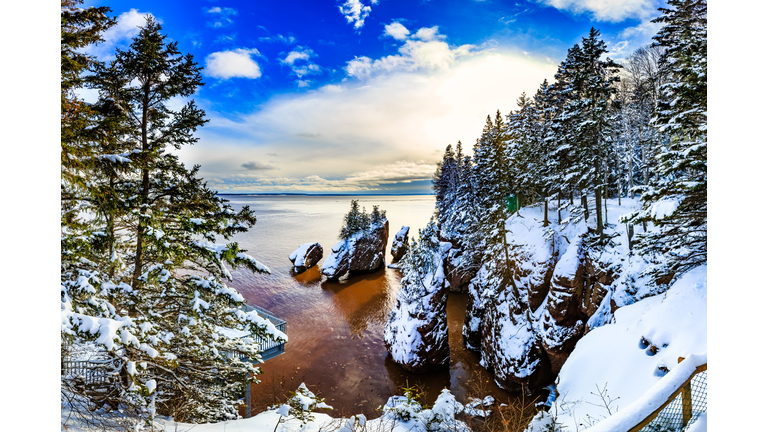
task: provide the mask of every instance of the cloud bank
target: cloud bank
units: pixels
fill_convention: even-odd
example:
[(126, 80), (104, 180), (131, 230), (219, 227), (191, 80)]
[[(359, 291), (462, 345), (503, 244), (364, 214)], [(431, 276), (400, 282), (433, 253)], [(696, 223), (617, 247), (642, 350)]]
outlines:
[[(179, 154), (185, 163), (202, 165), (201, 176), (222, 180), (214, 188), (223, 192), (429, 192), (432, 174), (447, 145), (461, 140), (467, 154), (480, 135), (487, 115), (493, 115), (498, 108), (503, 115), (516, 108), (515, 101), (523, 90), (531, 95), (544, 79), (552, 79), (557, 65), (518, 54), (473, 46), (452, 46), (436, 27), (411, 30), (395, 26), (383, 31), (400, 44), (397, 54), (379, 58), (357, 57), (347, 63), (345, 81), (301, 93), (274, 97), (249, 114), (231, 119), (209, 110), (211, 122), (199, 130), (200, 141)], [(312, 58), (306, 51), (296, 50), (286, 55), (281, 62), (292, 67), (305, 64)]]

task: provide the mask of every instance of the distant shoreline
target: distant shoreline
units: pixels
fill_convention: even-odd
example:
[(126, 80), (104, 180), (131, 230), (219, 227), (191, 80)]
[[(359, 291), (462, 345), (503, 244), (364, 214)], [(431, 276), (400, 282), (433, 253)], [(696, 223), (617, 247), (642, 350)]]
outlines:
[(402, 194), (327, 194), (293, 193), (217, 193), (217, 195), (240, 196), (433, 196), (435, 195), (430, 193), (426, 193), (418, 194), (420, 193)]

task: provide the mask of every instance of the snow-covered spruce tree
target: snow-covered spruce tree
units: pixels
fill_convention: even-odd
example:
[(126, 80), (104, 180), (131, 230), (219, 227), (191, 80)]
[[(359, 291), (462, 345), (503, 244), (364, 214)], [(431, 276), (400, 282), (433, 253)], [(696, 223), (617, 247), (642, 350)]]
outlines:
[(560, 156), (570, 159), (570, 166), (565, 175), (566, 180), (582, 191), (586, 199), (586, 193), (594, 193), (595, 199), (596, 229), (598, 235), (602, 235), (604, 224), (602, 206), (602, 201), (605, 196), (605, 183), (612, 126), (611, 98), (615, 91), (613, 84), (619, 79), (617, 74), (621, 67), (609, 58), (601, 60), (602, 56), (608, 52), (605, 42), (599, 39), (600, 32), (592, 27), (588, 36), (583, 38), (581, 46), (577, 45), (570, 49), (566, 59), (561, 65), (556, 76), (562, 96), (566, 102), (563, 111), (556, 120), (557, 128), (560, 132), (558, 146), (560, 152), (568, 154)]
[[(258, 382), (259, 368), (228, 353), (237, 352), (258, 360), (258, 338), (278, 340), (286, 337), (254, 312), (243, 312), (244, 298), (223, 281), (231, 278), (230, 268), (242, 267), (266, 274), (269, 270), (234, 244), (220, 245), (213, 243), (218, 238), (228, 239), (236, 233), (246, 231), (257, 221), (247, 206), (237, 213), (197, 176), (198, 166), (188, 171), (175, 155), (167, 153), (168, 145), (176, 148), (196, 142), (193, 132), (205, 123), (204, 114), (191, 101), (178, 112), (166, 106), (171, 97), (190, 97), (201, 84), (200, 70), (190, 55), (182, 56), (174, 43), (166, 43), (159, 24), (150, 17), (127, 51), (118, 50), (109, 66), (96, 65), (89, 83), (122, 114), (122, 124), (116, 138), (125, 151), (118, 155), (97, 155), (93, 157), (120, 161), (124, 169), (115, 175), (114, 201), (119, 210), (114, 212), (114, 248), (91, 249), (97, 260), (83, 256), (74, 245), (89, 237), (62, 222), (61, 332), (70, 344), (94, 343), (109, 366), (109, 380), (89, 393), (93, 400), (149, 421), (155, 414), (172, 415), (178, 420), (201, 422), (237, 418), (237, 405), (248, 382)], [(82, 227), (109, 225), (88, 204), (90, 197), (83, 197), (73, 204), (61, 202), (73, 219), (84, 221)], [(102, 171), (91, 171), (90, 185), (101, 180)], [(75, 139), (88, 131), (72, 130)], [(63, 176), (62, 181), (69, 189), (71, 181)], [(109, 267), (106, 262), (123, 263)]]
[(348, 240), (355, 234), (361, 231), (368, 231), (371, 225), (371, 220), (364, 207), (360, 207), (358, 200), (351, 200), (350, 211), (344, 216), (344, 220), (339, 237), (342, 240)]
[[(432, 180), (432, 186), (435, 193), (436, 205), (436, 214), (438, 218), (438, 227), (444, 223), (444, 219), (448, 212), (448, 208), (452, 201), (453, 195), (458, 184), (458, 172), (460, 163), (454, 153), (452, 146), (449, 143), (444, 153), (442, 161), (438, 162), (437, 168)], [(460, 141), (458, 147), (460, 150)]]
[(650, 271), (654, 276), (678, 277), (688, 270), (707, 262), (707, 2), (699, 0), (670, 0), (670, 9), (662, 8), (663, 15), (654, 21), (665, 25), (654, 38), (654, 44), (665, 49), (659, 61), (660, 72), (668, 77), (669, 82), (660, 87), (661, 92), (654, 122), (659, 129), (671, 137), (668, 148), (659, 148), (659, 179), (644, 189), (641, 197), (643, 208), (625, 218), (629, 222), (652, 222), (659, 230), (639, 236), (639, 251), (655, 262)]
[(419, 241), (413, 240), (410, 248), (401, 262), (400, 267), (402, 273), (401, 288), (397, 296), (396, 302), (384, 331), (384, 342), (394, 361), (411, 372), (422, 373), (447, 364), (449, 359), (449, 353), (447, 319), (447, 288), (445, 284), (440, 244), (437, 237), (437, 227), (432, 217), (426, 227), (419, 231)]

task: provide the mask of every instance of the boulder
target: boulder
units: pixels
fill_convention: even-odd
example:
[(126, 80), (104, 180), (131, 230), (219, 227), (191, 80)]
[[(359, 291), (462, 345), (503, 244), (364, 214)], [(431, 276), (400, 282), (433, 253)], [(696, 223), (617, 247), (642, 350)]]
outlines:
[(323, 256), (323, 249), (321, 245), (315, 242), (316, 243), (306, 243), (301, 245), (290, 254), (289, 258), (293, 264), (295, 273), (301, 273), (305, 271), (318, 263)]
[(387, 219), (383, 219), (383, 223), (373, 224), (368, 229), (359, 231), (348, 238), (337, 243), (332, 248), (331, 253), (322, 265), (321, 272), (331, 281), (337, 280), (349, 273), (363, 273), (377, 270), (383, 266), (389, 231), (389, 224)]
[(409, 231), (409, 226), (402, 226), (402, 228), (396, 233), (391, 247), (392, 263), (398, 262), (404, 256), (408, 249), (409, 245), (408, 239)]

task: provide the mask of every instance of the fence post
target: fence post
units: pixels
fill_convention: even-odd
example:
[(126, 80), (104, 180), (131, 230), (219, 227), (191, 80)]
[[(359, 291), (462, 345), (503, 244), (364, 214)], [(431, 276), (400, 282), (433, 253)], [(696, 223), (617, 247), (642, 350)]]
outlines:
[[(682, 398), (682, 415), (683, 419), (682, 423), (682, 427), (685, 427), (692, 418), (692, 393), (690, 380), (683, 388), (681, 396)], [(682, 362), (685, 358), (679, 357), (678, 359), (678, 363)]]
[(251, 416), (251, 385), (250, 381), (247, 381), (246, 384), (245, 405), (246, 405), (245, 410), (245, 418), (250, 418)]

